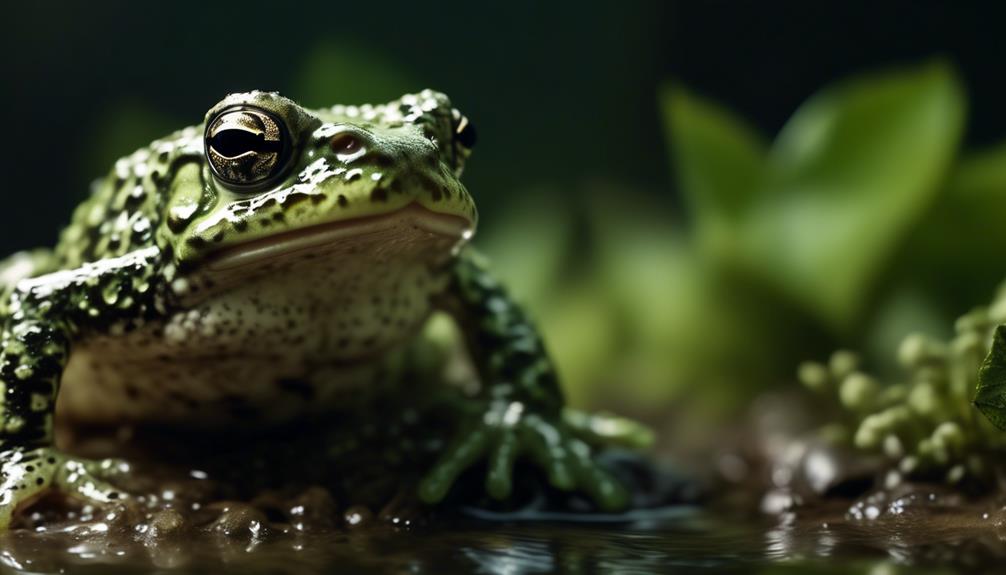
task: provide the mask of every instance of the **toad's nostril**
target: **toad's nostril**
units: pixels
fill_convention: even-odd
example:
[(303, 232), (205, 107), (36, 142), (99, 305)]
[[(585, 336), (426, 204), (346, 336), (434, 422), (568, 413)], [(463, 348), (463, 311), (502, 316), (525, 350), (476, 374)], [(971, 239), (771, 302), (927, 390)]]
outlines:
[(344, 132), (333, 137), (330, 143), (331, 149), (335, 152), (338, 159), (344, 162), (349, 162), (358, 158), (364, 154), (366, 150), (362, 142), (353, 134)]

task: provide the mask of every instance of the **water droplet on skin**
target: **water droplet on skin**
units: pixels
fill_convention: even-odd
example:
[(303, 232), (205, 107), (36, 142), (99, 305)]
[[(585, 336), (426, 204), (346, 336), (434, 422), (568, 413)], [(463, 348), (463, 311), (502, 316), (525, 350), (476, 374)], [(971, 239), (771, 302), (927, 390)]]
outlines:
[(198, 204), (193, 202), (173, 206), (169, 213), (169, 226), (174, 231), (178, 231), (176, 228), (183, 226), (191, 219), (198, 209)]
[(115, 162), (115, 168), (116, 176), (120, 179), (124, 180), (129, 177), (130, 173), (130, 167), (128, 161), (123, 158), (120, 159)]
[(102, 293), (102, 300), (108, 305), (114, 305), (118, 300), (119, 296), (120, 284), (117, 282), (112, 282), (107, 286), (106, 286)]

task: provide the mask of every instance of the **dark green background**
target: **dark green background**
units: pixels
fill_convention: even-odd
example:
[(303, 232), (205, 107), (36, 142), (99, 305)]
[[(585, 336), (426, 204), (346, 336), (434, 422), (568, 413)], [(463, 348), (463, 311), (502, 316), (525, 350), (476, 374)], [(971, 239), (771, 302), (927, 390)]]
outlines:
[(945, 54), (959, 66), (970, 92), (969, 140), (983, 142), (1005, 133), (1002, 18), (978, 8), (914, 2), (836, 3), (706, 1), (702, 2), (508, 3), (93, 2), (17, 3), (4, 6), (1, 56), (4, 87), (0, 96), (4, 117), (0, 159), (5, 177), (0, 252), (51, 243), (91, 178), (104, 172), (114, 158), (171, 129), (199, 121), (204, 111), (227, 92), (254, 88), (276, 89), (312, 105), (392, 98), (399, 88), (433, 87), (445, 91), (477, 123), (482, 138), (466, 179), (489, 223), (512, 197), (542, 184), (575, 201), (580, 183), (601, 179), (649, 192), (656, 202), (674, 201), (655, 95), (660, 84), (675, 78), (731, 107), (771, 134), (804, 98), (827, 81), (855, 71)]

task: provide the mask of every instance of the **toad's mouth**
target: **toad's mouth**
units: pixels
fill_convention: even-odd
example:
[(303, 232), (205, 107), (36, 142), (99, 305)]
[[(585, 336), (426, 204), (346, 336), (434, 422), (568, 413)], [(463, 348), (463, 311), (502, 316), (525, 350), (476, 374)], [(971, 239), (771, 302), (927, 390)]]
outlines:
[(212, 254), (204, 267), (211, 272), (226, 272), (249, 266), (259, 266), (273, 261), (292, 259), (325, 252), (329, 248), (349, 243), (357, 239), (371, 237), (375, 239), (388, 238), (420, 240), (425, 239), (433, 240), (440, 245), (451, 246), (468, 239), (472, 232), (472, 222), (460, 216), (435, 212), (414, 202), (395, 211), (384, 214), (323, 223), (292, 230), (230, 246)]

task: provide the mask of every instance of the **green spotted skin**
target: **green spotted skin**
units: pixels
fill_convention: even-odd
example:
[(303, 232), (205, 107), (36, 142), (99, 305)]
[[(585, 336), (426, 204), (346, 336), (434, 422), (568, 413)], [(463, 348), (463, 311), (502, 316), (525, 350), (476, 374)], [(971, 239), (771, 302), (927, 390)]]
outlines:
[(452, 291), (464, 304), (464, 317), (468, 324), (464, 332), (468, 337), (468, 345), (477, 362), (481, 373), (492, 374), (492, 378), (500, 383), (491, 390), (492, 396), (502, 399), (517, 397), (529, 401), (553, 414), (557, 414), (563, 406), (563, 397), (555, 369), (545, 349), (543, 341), (524, 310), (511, 299), (505, 289), (489, 271), (486, 261), (476, 255), (470, 254), (457, 262), (452, 281)]
[(519, 456), (531, 458), (558, 488), (583, 490), (606, 510), (624, 505), (627, 494), (591, 460), (591, 445), (646, 443), (646, 430), (613, 416), (594, 416), (566, 410), (555, 371), (536, 329), (467, 244), (478, 222), (474, 201), (459, 179), (474, 142), (472, 127), (445, 95), (428, 90), (384, 104), (310, 110), (272, 92), (231, 94), (207, 112), (202, 124), (183, 129), (119, 160), (78, 208), (53, 249), (16, 254), (0, 264), (0, 528), (6, 528), (15, 510), (44, 489), (56, 488), (100, 504), (123, 496), (107, 480), (127, 468), (114, 461), (92, 462), (68, 456), (52, 446), (54, 413), (69, 422), (179, 424), (202, 427), (265, 426), (344, 406), (361, 387), (374, 387), (388, 379), (385, 361), (417, 335), (431, 312), (446, 311), (460, 324), (481, 383), (478, 394), (459, 398), (455, 443), (446, 448), (419, 488), (422, 500), (438, 503), (462, 470), (484, 459), (490, 465), (485, 488), (497, 499), (509, 496), (513, 463)]

